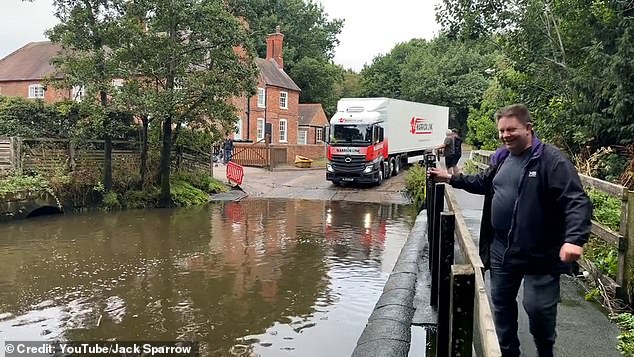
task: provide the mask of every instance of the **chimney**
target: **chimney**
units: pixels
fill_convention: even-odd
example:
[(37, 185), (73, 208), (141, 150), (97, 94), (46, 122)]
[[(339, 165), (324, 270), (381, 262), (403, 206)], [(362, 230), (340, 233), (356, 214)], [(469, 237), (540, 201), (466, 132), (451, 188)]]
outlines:
[(284, 35), (280, 33), (280, 26), (278, 25), (275, 29), (275, 33), (270, 34), (266, 36), (267, 51), (266, 60), (274, 59), (277, 64), (279, 69), (283, 69), (283, 41)]

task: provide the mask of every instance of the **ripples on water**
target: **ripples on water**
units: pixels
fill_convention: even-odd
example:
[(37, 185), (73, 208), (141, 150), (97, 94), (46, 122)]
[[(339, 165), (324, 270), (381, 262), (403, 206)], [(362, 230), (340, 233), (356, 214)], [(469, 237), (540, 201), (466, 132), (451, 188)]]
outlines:
[(201, 207), (166, 210), (132, 211), (106, 214), (100, 213), (42, 218), (0, 226), (0, 340), (201, 340), (204, 356), (337, 356), (350, 354), (394, 264), (411, 226), (406, 206), (295, 200), (247, 200), (239, 203), (230, 202)]

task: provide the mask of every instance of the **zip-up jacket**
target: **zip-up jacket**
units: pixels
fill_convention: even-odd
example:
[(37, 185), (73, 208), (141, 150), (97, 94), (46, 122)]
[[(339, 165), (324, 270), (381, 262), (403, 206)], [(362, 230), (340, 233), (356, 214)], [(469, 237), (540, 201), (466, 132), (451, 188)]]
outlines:
[[(569, 265), (562, 262), (559, 257), (560, 248), (565, 243), (583, 246), (587, 241), (591, 228), (592, 204), (584, 191), (576, 169), (572, 164), (557, 148), (544, 143), (534, 137), (532, 143), (531, 156), (522, 170), (517, 197), (513, 210), (511, 226), (506, 237), (501, 237), (506, 244), (502, 264), (503, 269), (522, 272), (528, 274), (562, 273), (570, 270)], [(486, 269), (490, 268), (490, 251), (495, 233), (491, 220), (491, 213), (493, 193), (493, 179), (509, 154), (509, 150), (504, 147), (499, 149), (491, 156), (490, 165), (487, 170), (476, 175), (463, 175), (453, 176), (448, 183), (454, 187), (485, 196), (481, 224), (479, 244), (479, 254)]]

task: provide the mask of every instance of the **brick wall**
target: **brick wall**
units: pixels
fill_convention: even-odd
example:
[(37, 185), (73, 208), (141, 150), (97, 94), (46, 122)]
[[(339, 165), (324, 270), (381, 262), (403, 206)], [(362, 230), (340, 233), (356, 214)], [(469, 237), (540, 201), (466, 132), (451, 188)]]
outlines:
[[(33, 80), (35, 81), (20, 81), (4, 82), (0, 82), (0, 95), (5, 96), (14, 96), (19, 97), (28, 98), (28, 89), (29, 85), (36, 84), (41, 84), (41, 81)], [(69, 90), (65, 90), (54, 88), (49, 85), (45, 92), (44, 101), (48, 103), (52, 103), (66, 99), (68, 99), (70, 96)]]
[[(236, 98), (231, 101), (239, 110), (237, 114), (242, 120), (242, 139), (249, 140), (257, 142), (257, 118), (263, 119), (267, 122), (272, 124), (272, 144), (296, 144), (299, 116), (299, 92), (275, 87), (268, 86), (266, 89), (267, 94), (266, 103), (266, 108), (261, 108), (257, 106), (257, 94), (248, 99), (250, 110), (250, 123), (247, 123), (247, 115), (246, 108), (247, 98)], [(280, 143), (280, 132), (279, 127), (280, 119), (287, 119), (287, 143)], [(279, 107), (279, 96), (281, 91), (288, 92), (288, 108), (284, 109)], [(263, 85), (261, 81), (258, 85), (261, 89)]]

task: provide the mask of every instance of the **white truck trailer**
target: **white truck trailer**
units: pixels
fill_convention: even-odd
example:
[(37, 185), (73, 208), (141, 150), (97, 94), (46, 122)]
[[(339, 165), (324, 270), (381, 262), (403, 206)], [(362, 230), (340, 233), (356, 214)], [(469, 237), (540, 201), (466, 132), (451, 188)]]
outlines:
[(381, 184), (383, 180), (398, 174), (404, 164), (411, 158), (419, 156), (443, 143), (448, 129), (448, 116), (449, 108), (440, 106), (387, 98), (345, 98), (338, 101), (337, 110), (326, 129), (327, 155), (328, 160), (326, 174), (326, 179), (336, 185), (346, 182), (368, 183)]

